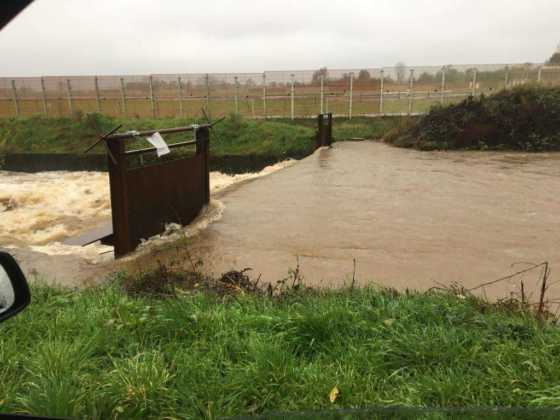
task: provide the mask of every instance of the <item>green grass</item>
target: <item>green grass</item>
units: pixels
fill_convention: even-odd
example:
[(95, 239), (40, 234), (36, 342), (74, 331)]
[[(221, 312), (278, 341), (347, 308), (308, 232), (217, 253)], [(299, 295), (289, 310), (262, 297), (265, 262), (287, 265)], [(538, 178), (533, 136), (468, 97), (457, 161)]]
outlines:
[[(503, 406), (508, 407), (560, 406), (560, 330), (552, 323), (541, 324), (533, 315), (446, 294), (397, 293), (377, 289), (293, 292), (280, 298), (244, 295), (224, 297), (200, 293), (167, 300), (128, 297), (116, 281), (106, 287), (77, 291), (34, 286), (32, 304), (19, 316), (1, 325), (0, 360), (0, 411), (83, 418), (191, 418), (268, 413), (278, 411), (313, 410), (378, 406), (443, 407)], [(334, 403), (329, 402), (329, 393), (336, 385), (342, 393)], [(448, 418), (440, 414), (423, 418)]]
[[(201, 120), (178, 118), (168, 118), (156, 119), (116, 118), (95, 114), (78, 114), (73, 118), (47, 118), (41, 117), (0, 119), (0, 153), (81, 153), (103, 133), (107, 132), (117, 125), (122, 124), (121, 131), (158, 129), (201, 123)], [(289, 157), (302, 157), (312, 152), (314, 147), (314, 135), (317, 123), (315, 119), (250, 120), (232, 115), (216, 126), (212, 133), (211, 142), (211, 152), (214, 156), (251, 155), (273, 157), (279, 160)], [(399, 119), (389, 118), (356, 118), (351, 120), (339, 119), (334, 120), (333, 135), (336, 140), (343, 140), (355, 137), (370, 138), (379, 138), (396, 125)], [(166, 137), (170, 143), (192, 138), (192, 133), (185, 133)], [(104, 153), (100, 145), (92, 153)], [(141, 141), (141, 147), (146, 147), (148, 143)]]

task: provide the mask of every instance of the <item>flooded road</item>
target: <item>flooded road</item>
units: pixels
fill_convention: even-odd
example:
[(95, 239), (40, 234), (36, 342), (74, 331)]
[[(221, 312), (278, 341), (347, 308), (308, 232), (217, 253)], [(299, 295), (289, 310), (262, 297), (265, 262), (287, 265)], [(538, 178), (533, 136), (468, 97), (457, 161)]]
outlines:
[[(295, 268), (297, 257), (307, 285), (335, 286), (351, 282), (355, 258), (357, 282), (363, 284), (370, 282), (401, 288), (424, 289), (440, 284), (448, 285), (457, 282), (469, 288), (527, 267), (520, 263), (550, 261), (553, 272), (560, 267), (560, 154), (521, 154), (481, 152), (426, 153), (395, 148), (373, 142), (335, 143), (334, 148), (321, 150), (291, 167), (238, 188), (221, 198), (225, 208), (222, 218), (192, 240), (192, 249), (204, 259), (208, 270), (218, 273), (231, 268), (251, 267), (267, 281), (274, 281), (286, 276), (288, 268)], [(489, 297), (506, 296), (520, 286), (517, 280), (484, 289)], [(528, 293), (534, 292), (539, 272), (524, 275)]]
[[(249, 182), (227, 182), (229, 189), (220, 193), (219, 177), (211, 178), (214, 201), (219, 203), (219, 215), (206, 218), (190, 239), (189, 253), (204, 260), (204, 270), (217, 274), (233, 268), (252, 267), (256, 275), (262, 273), (262, 282), (274, 282), (287, 276), (288, 268), (295, 268), (298, 260), (306, 284), (316, 286), (338, 286), (350, 283), (356, 261), (355, 279), (358, 284), (375, 283), (387, 286), (424, 290), (434, 286), (458, 283), (468, 288), (526, 268), (526, 263), (551, 262), (553, 282), (560, 267), (560, 154), (532, 154), (485, 152), (421, 152), (395, 148), (374, 142), (337, 142), (332, 149), (323, 149), (291, 166)], [(96, 263), (74, 255), (50, 255), (16, 249), (27, 267), (48, 269), (56, 261), (58, 273), (65, 273), (67, 278), (103, 278), (102, 274), (124, 267), (143, 266), (154, 257), (138, 256), (115, 263), (110, 258)], [(504, 297), (519, 290), (519, 278), (481, 290), (489, 297)], [(530, 272), (523, 277), (528, 295), (536, 292), (539, 272)], [(186, 256), (174, 251), (163, 258), (188, 260)], [(98, 204), (99, 214), (105, 217), (107, 199)], [(57, 216), (78, 216), (66, 213), (59, 205)], [(553, 286), (551, 294), (560, 296)]]

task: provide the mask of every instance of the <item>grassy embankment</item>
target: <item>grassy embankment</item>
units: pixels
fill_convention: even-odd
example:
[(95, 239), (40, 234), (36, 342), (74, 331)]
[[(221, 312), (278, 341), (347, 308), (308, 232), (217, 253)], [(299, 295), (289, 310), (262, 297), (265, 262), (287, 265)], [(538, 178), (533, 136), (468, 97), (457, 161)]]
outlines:
[(549, 88), (534, 86), (528, 86), (500, 92), (492, 96), (466, 99), (458, 104), (444, 107), (437, 106), (417, 121), (408, 121), (384, 137), (387, 142), (397, 146), (415, 148), (423, 150), (449, 150), (456, 149), (479, 150), (506, 150), (535, 151), (560, 150), (560, 88)]
[[(74, 118), (44, 118), (40, 117), (4, 119), (0, 121), (0, 153), (80, 153), (100, 135), (119, 124), (123, 125), (122, 130), (143, 130), (188, 125), (197, 121), (190, 119), (171, 118), (163, 119), (153, 119), (115, 118), (94, 114), (83, 115), (79, 114)], [(290, 157), (299, 158), (312, 152), (314, 144), (313, 138), (316, 126), (316, 120), (268, 120), (249, 120), (231, 116), (214, 128), (211, 143), (211, 153), (215, 156), (231, 156), (250, 155), (267, 157), (281, 160)], [(335, 120), (333, 135), (337, 141), (355, 137), (372, 138), (380, 138), (397, 123), (392, 119), (375, 119), (357, 118), (350, 121), (344, 120)], [(192, 134), (169, 136), (170, 142), (179, 141)], [(103, 149), (99, 147), (93, 152), (102, 153)]]
[[(321, 291), (293, 288), (291, 279), (283, 285), (283, 293), (256, 292), (242, 283), (221, 283), (209, 293), (204, 285), (197, 287), (197, 279), (181, 280), (190, 287), (179, 290), (171, 286), (179, 278), (164, 270), (151, 279), (174, 278), (173, 282), (154, 284), (148, 276), (141, 281), (120, 276), (104, 287), (75, 291), (34, 286), (32, 305), (19, 316), (3, 324), (0, 351), (0, 411), (81, 418), (212, 418), (230, 415), (375, 406), (448, 407), (532, 407), (560, 405), (560, 330), (550, 321), (543, 320), (515, 305), (491, 305), (475, 298), (446, 292), (402, 293), (380, 289)], [(423, 418), (476, 418), (452, 413)], [(418, 418), (415, 413), (394, 418)], [(155, 291), (169, 295), (153, 297)], [(532, 418), (544, 418), (544, 412)], [(151, 295), (137, 293), (151, 290)]]

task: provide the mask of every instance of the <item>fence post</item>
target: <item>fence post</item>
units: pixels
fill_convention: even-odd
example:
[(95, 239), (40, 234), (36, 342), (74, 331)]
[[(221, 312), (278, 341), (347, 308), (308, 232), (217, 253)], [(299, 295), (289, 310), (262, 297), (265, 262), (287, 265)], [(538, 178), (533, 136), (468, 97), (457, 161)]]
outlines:
[(445, 102), (445, 98), (446, 80), (446, 68), (444, 65), (441, 70), (442, 74), (441, 85), (441, 94), (440, 101), (443, 106)]
[(149, 86), (150, 102), (151, 106), (152, 116), (154, 119), (156, 116), (156, 107), (154, 94), (153, 83), (153, 77), (151, 74), (149, 77)]
[(42, 95), (42, 99), (43, 111), (44, 116), (48, 116), (48, 110), (47, 101), (45, 84), (44, 77), (41, 77), (40, 79)]
[(476, 67), (473, 71), (472, 86), (472, 95), (474, 99), (476, 97), (476, 93), (477, 87), (476, 88), (477, 80), (477, 70)]
[(413, 100), (414, 74), (414, 69), (410, 69), (409, 84), (409, 91), (408, 93), (409, 97), (408, 112), (409, 116), (412, 112), (413, 106)]
[(205, 76), (206, 88), (206, 112), (210, 117), (210, 86), (209, 75), (208, 72)]
[(267, 117), (267, 104), (266, 100), (267, 92), (266, 75), (267, 74), (263, 72), (262, 77), (262, 82), (263, 94), (262, 98), (263, 104), (263, 114), (265, 120)]
[(121, 96), (121, 110), (124, 116), (127, 116), (127, 99), (126, 88), (123, 77), (120, 78)]
[(352, 119), (353, 98), (353, 85), (354, 73), (352, 72), (350, 73), (349, 86), (349, 95), (348, 114), (348, 119)]
[(178, 85), (177, 92), (178, 97), (179, 113), (180, 117), (184, 117), (183, 102), (183, 87), (182, 80), (180, 76), (179, 75), (177, 81)]
[(69, 112), (71, 116), (72, 115), (74, 111), (72, 93), (72, 91), (70, 79), (66, 79), (67, 95), (67, 99), (69, 108)]
[(322, 73), (320, 76), (320, 113), (323, 114), (324, 108), (324, 76)]
[(509, 80), (509, 70), (510, 72), (509, 66), (506, 66), (505, 69), (505, 81), (504, 89), (508, 90)]
[(96, 75), (94, 78), (94, 84), (96, 99), (96, 108), (98, 113), (101, 113), (101, 101), (99, 89), (98, 78)]
[(16, 85), (15, 80), (11, 80), (12, 94), (15, 110), (16, 117), (18, 117), (20, 116), (20, 112), (19, 99), (17, 93)]
[(235, 98), (234, 96), (235, 112), (237, 114), (239, 114), (239, 87), (238, 76), (234, 76), (235, 86)]
[(293, 74), (291, 74), (291, 119), (294, 120), (295, 116), (295, 75)]
[(542, 83), (542, 75), (543, 67), (541, 66), (539, 66), (538, 70), (537, 83), (540, 84)]
[(380, 74), (380, 88), (379, 107), (379, 112), (382, 116), (384, 113), (384, 109), (383, 111), (384, 103), (383, 104), (384, 97), (383, 99), (384, 91), (384, 71), (385, 70), (381, 69)]

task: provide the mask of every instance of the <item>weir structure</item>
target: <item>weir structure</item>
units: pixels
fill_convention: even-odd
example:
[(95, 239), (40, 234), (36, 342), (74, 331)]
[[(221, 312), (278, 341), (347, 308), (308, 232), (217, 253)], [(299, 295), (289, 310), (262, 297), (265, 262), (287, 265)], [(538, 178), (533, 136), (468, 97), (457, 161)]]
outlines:
[[(168, 224), (173, 223), (185, 225), (191, 222), (209, 201), (210, 195), (208, 158), (209, 150), (210, 129), (218, 121), (208, 124), (138, 132), (115, 133), (119, 127), (102, 137), (93, 145), (86, 152), (102, 141), (107, 152), (110, 186), (112, 217), (111, 225), (103, 226), (72, 240), (73, 244), (86, 245), (100, 240), (104, 244), (113, 245), (115, 256), (120, 257), (134, 250), (141, 241), (163, 232)], [(126, 141), (149, 136), (158, 133), (162, 135), (179, 133), (194, 131), (194, 140), (178, 142), (168, 146), (170, 150), (181, 149), (194, 145), (196, 149), (193, 155), (173, 153), (167, 158), (145, 163), (145, 156), (156, 153), (156, 147), (126, 150)], [(132, 160), (136, 160), (135, 165), (131, 165)]]
[[(121, 126), (117, 127), (103, 136), (86, 150), (86, 153), (99, 144), (103, 144), (107, 153), (110, 187), (112, 218), (111, 222), (67, 240), (64, 244), (84, 246), (99, 241), (104, 244), (114, 246), (114, 257), (121, 257), (133, 251), (142, 241), (165, 231), (167, 225), (173, 223), (186, 225), (193, 221), (210, 199), (209, 170), (209, 151), (210, 129), (223, 118), (212, 123), (156, 130), (117, 133)], [(169, 158), (152, 160), (147, 163), (144, 157), (159, 151), (156, 147), (140, 148), (127, 150), (126, 141), (152, 136), (157, 133), (161, 135), (180, 133), (194, 131), (194, 140), (184, 141), (168, 145), (169, 151), (194, 145), (196, 149), (193, 155), (173, 153)], [(318, 114), (318, 128), (315, 138), (315, 147), (330, 147), (332, 143), (332, 113)]]

